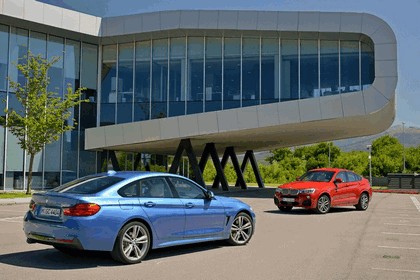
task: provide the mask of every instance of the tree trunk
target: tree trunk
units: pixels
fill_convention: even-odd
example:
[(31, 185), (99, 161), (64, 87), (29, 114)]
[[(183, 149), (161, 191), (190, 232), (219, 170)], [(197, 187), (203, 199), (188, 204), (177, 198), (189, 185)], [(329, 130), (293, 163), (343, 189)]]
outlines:
[(28, 176), (27, 187), (26, 194), (31, 194), (32, 184), (32, 175), (33, 165), (35, 154), (30, 154), (30, 160)]

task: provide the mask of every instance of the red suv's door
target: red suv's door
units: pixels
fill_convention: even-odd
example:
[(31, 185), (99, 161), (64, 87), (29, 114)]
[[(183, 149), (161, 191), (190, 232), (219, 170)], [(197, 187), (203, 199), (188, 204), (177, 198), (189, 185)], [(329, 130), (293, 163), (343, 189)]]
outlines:
[(349, 185), (346, 172), (342, 171), (337, 174), (334, 180), (335, 188), (332, 192), (331, 194), (332, 198), (331, 202), (332, 206), (344, 205), (347, 204), (351, 196), (350, 191)]

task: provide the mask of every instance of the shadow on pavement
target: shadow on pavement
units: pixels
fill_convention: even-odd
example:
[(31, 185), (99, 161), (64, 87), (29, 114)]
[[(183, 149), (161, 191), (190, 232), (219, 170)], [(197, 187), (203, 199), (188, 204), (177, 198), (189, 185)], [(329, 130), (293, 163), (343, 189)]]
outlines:
[(229, 197), (238, 197), (257, 198), (273, 198), (276, 188), (266, 188), (248, 187), (248, 189), (244, 190), (241, 189), (237, 187), (230, 187), (229, 191), (224, 191), (221, 189), (215, 189), (209, 188), (207, 189), (212, 191), (217, 195)]
[[(301, 208), (294, 208), (289, 212), (283, 212), (279, 210), (275, 209), (276, 210), (270, 210), (264, 211), (264, 213), (280, 215), (318, 215), (322, 216), (322, 214), (316, 214), (314, 210)], [(359, 211), (352, 207), (334, 207), (336, 208), (331, 208), (329, 212), (325, 215), (337, 214), (350, 212)]]
[[(72, 256), (62, 253), (55, 249), (44, 249), (40, 250), (36, 250), (0, 255), (0, 263), (21, 267), (34, 268), (52, 270), (67, 270), (100, 267), (106, 267), (119, 266), (123, 264), (114, 261), (108, 252), (84, 251), (80, 251), (80, 254)], [(166, 248), (151, 250), (143, 261), (154, 260), (163, 258), (174, 257), (185, 254), (190, 254), (219, 248), (224, 246), (221, 240), (215, 242), (211, 242), (187, 245), (177, 246)]]

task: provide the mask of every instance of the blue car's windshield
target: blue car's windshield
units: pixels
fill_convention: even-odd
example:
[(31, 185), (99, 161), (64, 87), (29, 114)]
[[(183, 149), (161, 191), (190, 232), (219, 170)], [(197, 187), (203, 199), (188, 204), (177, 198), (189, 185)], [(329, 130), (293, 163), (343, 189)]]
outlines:
[(329, 182), (332, 178), (334, 174), (334, 172), (332, 171), (309, 171), (299, 178), (299, 181), (304, 181), (323, 182)]
[(81, 178), (75, 180), (58, 187), (51, 190), (53, 192), (66, 193), (89, 194), (93, 194), (103, 190), (107, 188), (112, 185), (124, 180), (123, 178), (112, 176), (96, 175), (92, 175), (94, 176), (89, 176)]

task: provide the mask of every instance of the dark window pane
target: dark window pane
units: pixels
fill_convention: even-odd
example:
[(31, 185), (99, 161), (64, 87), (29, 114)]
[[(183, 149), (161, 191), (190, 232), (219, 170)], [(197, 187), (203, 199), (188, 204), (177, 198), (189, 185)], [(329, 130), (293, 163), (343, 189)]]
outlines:
[(222, 38), (206, 38), (206, 54), (205, 89), (205, 112), (221, 110), (222, 106), (221, 100), (222, 96)]
[(339, 93), (339, 64), (338, 45), (338, 41), (326, 41), (320, 40), (320, 80), (321, 84), (320, 93), (321, 96), (335, 94)]
[(300, 97), (301, 99), (320, 96), (320, 93), (318, 83), (318, 40), (301, 40), (300, 59)]
[(203, 78), (204, 56), (204, 38), (200, 37), (188, 37), (188, 84), (187, 109), (187, 114), (191, 114), (203, 112), (203, 104), (204, 88)]
[(258, 105), (260, 98), (260, 64), (259, 53), (260, 45), (259, 38), (243, 38), (243, 49), (242, 72), (242, 107), (249, 106)]
[(359, 41), (341, 41), (340, 46), (340, 55), (341, 75), (341, 79), (340, 92), (348, 92), (360, 90), (359, 71)]
[(240, 89), (240, 74), (241, 65), (240, 56), (241, 38), (225, 38), (224, 51), (224, 78), (223, 101), (223, 109), (237, 108), (240, 107), (240, 100), (241, 96)]
[(298, 49), (297, 40), (282, 40), (281, 43), (281, 101), (295, 100), (298, 99)]

